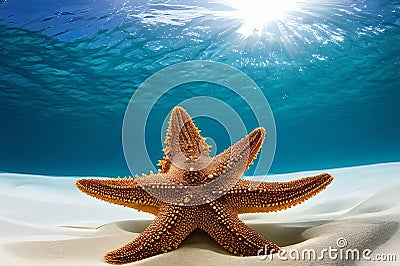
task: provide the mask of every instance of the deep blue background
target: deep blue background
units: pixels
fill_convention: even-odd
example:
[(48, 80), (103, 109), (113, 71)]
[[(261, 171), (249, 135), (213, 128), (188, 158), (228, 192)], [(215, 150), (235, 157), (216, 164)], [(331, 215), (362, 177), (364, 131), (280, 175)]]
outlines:
[[(122, 122), (126, 106), (135, 89), (148, 77), (162, 68), (176, 63), (199, 59), (219, 61), (236, 67), (246, 73), (258, 84), (268, 99), (275, 117), (278, 138), (276, 154), (271, 171), (275, 173), (393, 161), (400, 160), (400, 15), (399, 1), (324, 1), (318, 6), (306, 6), (310, 15), (294, 12), (279, 30), (273, 23), (265, 30), (275, 37), (257, 36), (243, 37), (237, 31), (243, 22), (239, 19), (215, 16), (211, 11), (231, 9), (217, 4), (211, 5), (202, 0), (195, 5), (190, 1), (173, 1), (167, 5), (146, 1), (10, 1), (0, 2), (0, 171), (62, 175), (93, 175), (112, 176), (129, 174), (122, 151), (121, 134)], [(162, 122), (172, 107), (181, 101), (195, 95), (211, 95), (228, 103), (240, 113), (249, 129), (257, 126), (248, 109), (242, 109), (241, 100), (234, 97), (222, 88), (215, 88), (208, 84), (189, 85), (173, 91), (160, 100), (148, 121), (154, 130), (147, 135), (149, 151), (154, 162), (161, 158), (160, 128)], [(220, 152), (229, 145), (222, 127), (207, 119), (198, 119), (197, 123), (204, 135), (213, 137)]]

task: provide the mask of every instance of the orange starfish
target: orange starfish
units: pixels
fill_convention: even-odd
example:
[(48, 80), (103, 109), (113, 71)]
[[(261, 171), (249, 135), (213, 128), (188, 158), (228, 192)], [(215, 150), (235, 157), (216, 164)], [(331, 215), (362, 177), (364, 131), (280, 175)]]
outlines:
[(259, 152), (265, 137), (265, 129), (258, 128), (226, 150), (213, 158), (209, 157), (209, 147), (185, 110), (176, 106), (172, 112), (165, 141), (164, 159), (160, 161), (161, 169), (158, 174), (143, 175), (135, 178), (101, 179), (79, 179), (75, 185), (83, 192), (89, 195), (108, 202), (129, 207), (154, 214), (156, 218), (139, 236), (125, 246), (105, 254), (104, 261), (114, 264), (122, 264), (140, 260), (178, 248), (187, 235), (197, 228), (203, 230), (225, 249), (236, 255), (246, 256), (257, 255), (258, 250), (265, 247), (271, 253), (277, 252), (279, 247), (258, 234), (239, 219), (237, 214), (278, 211), (299, 204), (325, 189), (334, 178), (328, 173), (287, 182), (260, 182), (245, 180), (240, 178), (248, 168)]

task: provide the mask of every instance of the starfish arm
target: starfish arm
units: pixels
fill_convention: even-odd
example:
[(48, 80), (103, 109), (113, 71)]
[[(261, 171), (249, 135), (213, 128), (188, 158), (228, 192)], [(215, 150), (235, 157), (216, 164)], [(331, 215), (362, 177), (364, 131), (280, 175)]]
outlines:
[[(171, 114), (165, 140), (166, 146), (164, 150), (164, 160), (160, 161), (160, 165), (162, 166), (162, 172), (167, 172), (171, 163), (185, 162), (187, 160), (197, 160), (201, 158), (207, 158), (209, 155), (209, 147), (204, 138), (200, 136), (200, 132), (193, 122), (188, 113), (182, 107), (175, 107)], [(177, 166), (181, 168), (185, 168), (181, 165)]]
[(213, 211), (209, 212), (207, 218), (214, 223), (204, 223), (200, 228), (208, 234), (219, 244), (228, 251), (236, 255), (245, 256), (252, 256), (257, 255), (260, 249), (269, 254), (271, 253), (275, 253), (281, 249), (278, 246), (258, 234), (239, 219), (233, 211), (229, 211), (229, 206), (228, 208), (222, 204), (214, 202), (212, 205)]
[(146, 192), (133, 178), (119, 178), (117, 179), (79, 179), (76, 183), (77, 188), (83, 192), (98, 199), (112, 203), (129, 207), (154, 214), (158, 214), (158, 209), (160, 205), (160, 201)]
[(316, 176), (308, 177), (286, 182), (255, 182), (241, 179), (225, 196), (227, 202), (234, 208), (236, 213), (240, 214), (245, 213), (280, 211), (278, 210), (286, 209), (301, 203), (317, 194), (323, 190), (333, 181), (333, 177), (329, 174), (325, 173)]
[(181, 215), (182, 209), (173, 205), (160, 210), (160, 213), (152, 223), (136, 238), (131, 242), (124, 246), (116, 250), (106, 253), (104, 257), (106, 262), (114, 264), (123, 264), (141, 260), (161, 253), (170, 251), (177, 248), (189, 233), (193, 231), (196, 228), (188, 222), (190, 215)]
[(203, 171), (210, 181), (213, 180), (222, 175), (226, 176), (228, 178), (237, 180), (249, 167), (252, 162), (256, 157), (262, 145), (263, 141), (265, 137), (265, 128), (257, 128), (245, 137), (224, 151), (217, 155)]

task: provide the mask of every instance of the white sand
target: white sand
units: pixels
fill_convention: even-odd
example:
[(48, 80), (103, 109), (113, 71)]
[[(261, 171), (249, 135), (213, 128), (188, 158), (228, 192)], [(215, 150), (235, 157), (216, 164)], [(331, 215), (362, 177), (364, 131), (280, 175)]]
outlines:
[[(130, 209), (102, 202), (81, 193), (74, 186), (75, 178), (52, 177), (1, 173), (0, 178), (0, 265), (108, 265), (102, 261), (104, 253), (124, 245), (140, 233), (154, 216)], [(267, 180), (288, 180), (329, 171), (336, 178), (328, 188), (315, 197), (300, 205), (288, 210), (276, 213), (241, 215), (243, 220), (259, 233), (282, 247), (294, 256), (296, 249), (300, 254), (307, 249), (314, 249), (319, 257), (322, 248), (337, 248), (336, 240), (342, 237), (347, 240), (347, 246), (342, 250), (357, 249), (361, 253), (366, 249), (373, 250), (370, 256), (373, 260), (377, 254), (394, 254), (400, 262), (400, 162), (356, 167), (269, 176)], [(289, 260), (283, 261), (277, 256), (262, 261), (257, 257), (236, 257), (226, 252), (202, 232), (196, 231), (175, 251), (153, 257), (133, 264), (170, 265), (289, 265), (297, 264), (310, 265), (320, 265), (322, 261), (293, 261), (287, 253), (281, 256)], [(382, 262), (359, 260), (331, 259), (325, 252), (324, 263), (334, 265), (380, 265)], [(396, 265), (396, 262), (387, 262), (388, 265)]]

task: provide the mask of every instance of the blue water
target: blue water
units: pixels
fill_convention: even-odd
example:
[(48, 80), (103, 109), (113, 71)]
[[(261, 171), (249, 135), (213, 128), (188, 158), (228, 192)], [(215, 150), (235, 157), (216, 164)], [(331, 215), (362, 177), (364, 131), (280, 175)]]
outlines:
[[(275, 118), (277, 134), (276, 154), (270, 172), (276, 173), (357, 165), (400, 160), (400, 1), (373, 0), (361, 1), (331, 0), (300, 3), (300, 9), (287, 12), (284, 18), (275, 19), (248, 33), (242, 33), (248, 19), (238, 16), (235, 8), (225, 2), (189, 1), (140, 1), (100, 0), (96, 1), (56, 0), (20, 1), (4, 0), (0, 5), (0, 171), (62, 175), (95, 175), (112, 176), (129, 174), (123, 153), (121, 139), (122, 124), (126, 107), (131, 96), (146, 78), (167, 66), (190, 60), (212, 60), (234, 66), (248, 75), (257, 83), (267, 98)], [(155, 163), (162, 157), (160, 135), (162, 123), (171, 108), (187, 98), (204, 95), (217, 98), (231, 105), (243, 118), (246, 128), (250, 130), (258, 125), (251, 112), (240, 99), (223, 87), (209, 84), (187, 84), (169, 91), (155, 106), (149, 121), (152, 129), (146, 139), (151, 158)], [(227, 134), (222, 126), (209, 119), (202, 118), (195, 120), (204, 135), (214, 138), (218, 153), (229, 145)]]

